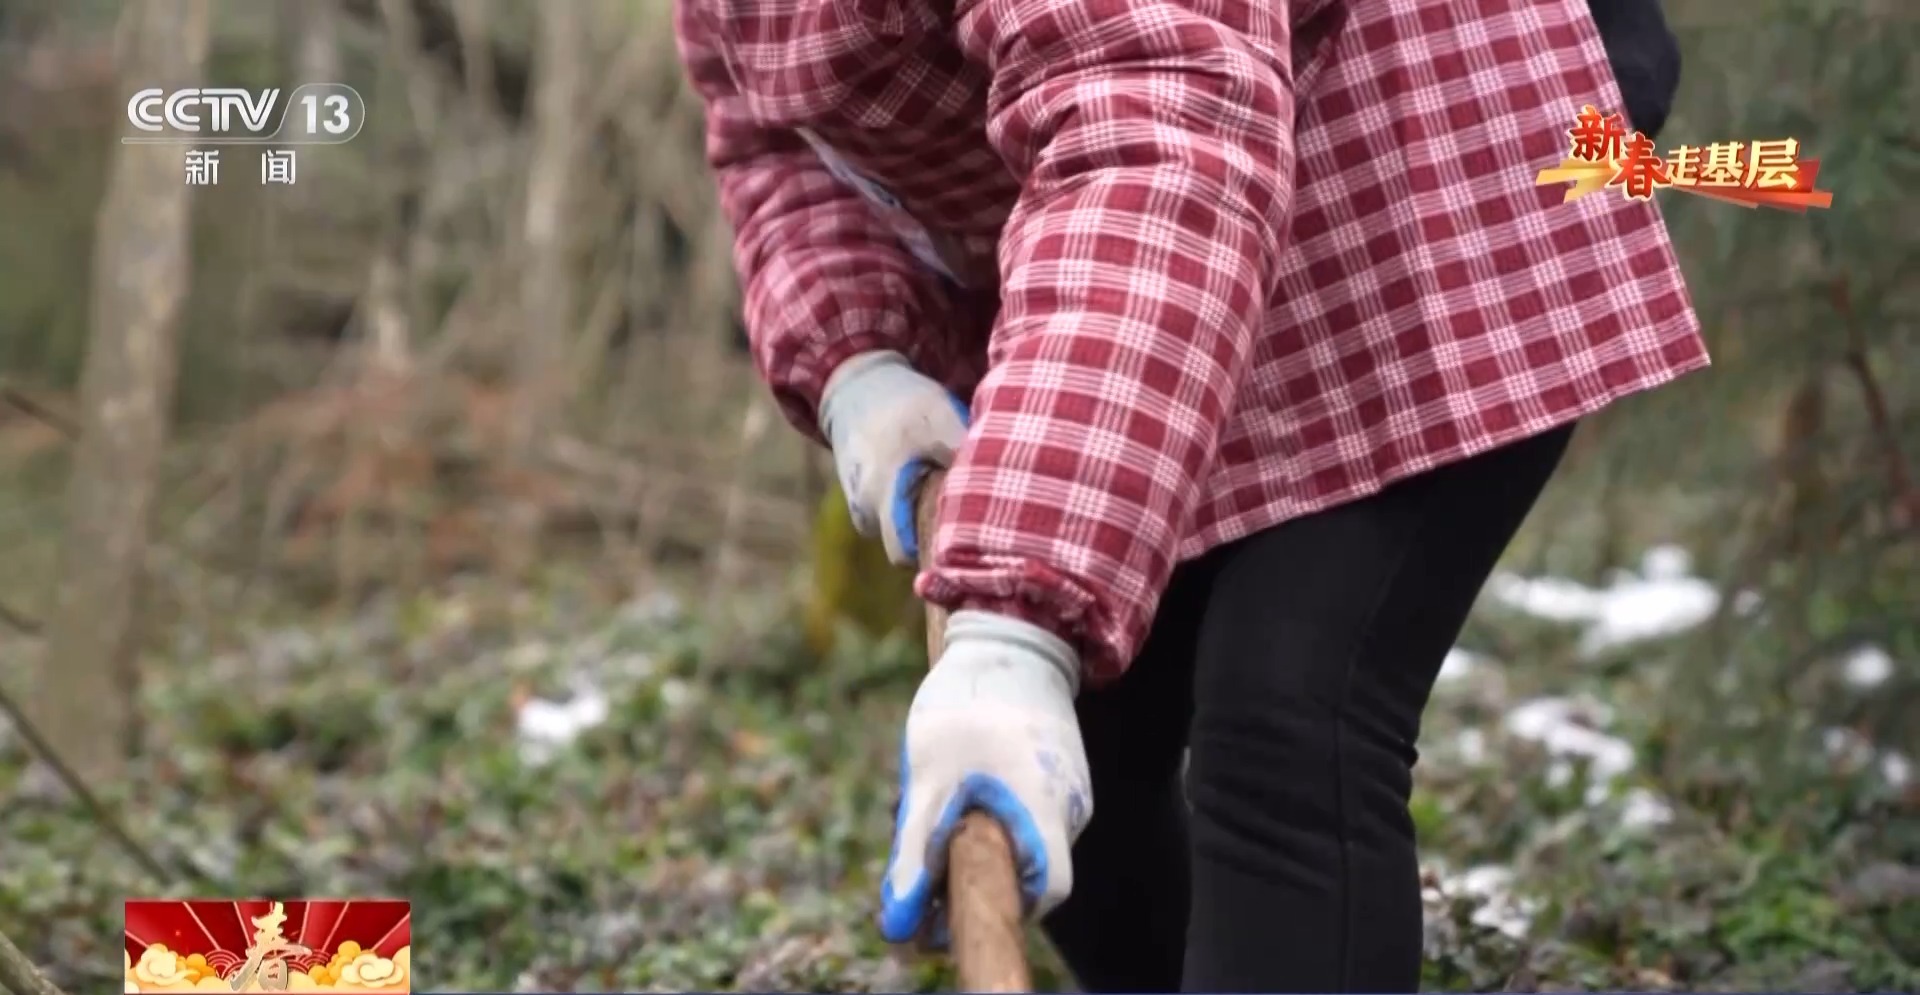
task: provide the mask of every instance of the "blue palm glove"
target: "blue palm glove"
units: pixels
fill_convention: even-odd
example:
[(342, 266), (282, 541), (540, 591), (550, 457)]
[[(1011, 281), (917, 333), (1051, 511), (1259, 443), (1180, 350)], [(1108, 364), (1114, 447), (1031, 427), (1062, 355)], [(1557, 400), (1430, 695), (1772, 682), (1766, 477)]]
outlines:
[(916, 565), (919, 549), (915, 526), (915, 500), (921, 482), (933, 468), (949, 465), (966, 438), (968, 418), (965, 405), (938, 382), (917, 372), (897, 352), (864, 352), (842, 363), (829, 379), (820, 408), (820, 423), (835, 458), (837, 474), (856, 529), (864, 536), (880, 535), (890, 560), (897, 565)]
[(1092, 795), (1087, 761), (1073, 703), (1078, 688), (1079, 660), (1071, 648), (1056, 636), (1026, 622), (986, 612), (962, 611), (950, 617), (942, 658), (920, 685), (906, 722), (901, 769), (901, 802), (881, 899), (880, 927), (885, 939), (899, 944), (926, 935), (941, 943), (944, 924), (939, 911), (947, 845), (967, 810), (983, 809), (1004, 827), (1011, 841), (1027, 914), (1038, 918), (1066, 899), (1072, 888), (1071, 846), (1092, 816)]

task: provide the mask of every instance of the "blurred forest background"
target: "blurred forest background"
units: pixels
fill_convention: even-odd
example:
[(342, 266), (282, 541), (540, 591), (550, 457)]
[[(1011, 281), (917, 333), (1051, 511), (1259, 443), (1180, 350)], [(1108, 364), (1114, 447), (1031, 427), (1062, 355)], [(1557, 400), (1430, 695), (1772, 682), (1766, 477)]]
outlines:
[[(889, 953), (869, 924), (890, 819), (897, 726), (923, 659), (904, 582), (851, 542), (823, 468), (762, 399), (738, 340), (732, 267), (700, 156), (700, 120), (674, 59), (669, 0), (0, 0), (0, 679), (12, 718), (0, 718), (0, 932), (69, 992), (111, 985), (124, 896), (385, 894), (414, 901), (420, 987), (471, 990), (917, 990), (945, 984), (938, 965)], [(1794, 136), (1818, 159), (1835, 207), (1799, 217), (1674, 196), (1663, 201), (1717, 360), (1712, 370), (1597, 418), (1495, 580), (1448, 667), (1425, 732), (1415, 811), (1429, 863), (1429, 986), (1447, 989), (1920, 990), (1920, 469), (1920, 20), (1905, 0), (1666, 0), (1687, 58), (1679, 104), (1662, 145)], [(197, 82), (258, 88), (340, 80), (363, 93), (371, 117), (351, 145), (300, 149), (294, 186), (261, 185), (249, 150), (230, 147), (218, 187), (188, 188), (178, 148), (118, 144), (133, 90)]]

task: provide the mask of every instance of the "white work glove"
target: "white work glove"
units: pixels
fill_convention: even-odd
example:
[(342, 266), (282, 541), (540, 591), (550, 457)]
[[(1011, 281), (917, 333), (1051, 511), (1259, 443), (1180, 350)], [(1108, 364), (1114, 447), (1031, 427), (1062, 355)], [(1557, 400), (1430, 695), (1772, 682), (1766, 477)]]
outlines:
[(1073, 885), (1070, 849), (1094, 812), (1089, 770), (1074, 707), (1079, 677), (1078, 656), (1063, 640), (1029, 623), (987, 612), (960, 611), (949, 619), (944, 654), (919, 687), (906, 721), (901, 768), (901, 801), (881, 899), (880, 928), (887, 941), (901, 943), (920, 937), (945, 942), (944, 877), (948, 844), (967, 810), (982, 809), (1000, 822), (1012, 843), (1025, 909), (1030, 918), (1043, 915), (1067, 898)]
[(879, 532), (890, 560), (897, 565), (917, 564), (919, 549), (915, 526), (915, 499), (921, 482), (932, 469), (949, 465), (966, 438), (968, 415), (965, 405), (938, 382), (915, 371), (899, 353), (878, 351), (862, 353), (842, 363), (829, 379), (820, 408), (821, 427), (831, 447), (840, 483), (857, 530), (867, 537)]

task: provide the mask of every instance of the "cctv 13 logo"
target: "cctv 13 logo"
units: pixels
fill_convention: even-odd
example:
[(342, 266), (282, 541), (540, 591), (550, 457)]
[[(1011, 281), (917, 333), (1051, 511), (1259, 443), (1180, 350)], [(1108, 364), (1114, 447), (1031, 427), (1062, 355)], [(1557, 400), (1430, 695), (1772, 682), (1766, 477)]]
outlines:
[(297, 86), (283, 99), (279, 88), (257, 90), (235, 87), (184, 88), (170, 91), (155, 87), (139, 89), (127, 102), (127, 118), (133, 130), (122, 138), (124, 144), (342, 144), (356, 136), (365, 123), (366, 103), (355, 89), (343, 83), (310, 83)]

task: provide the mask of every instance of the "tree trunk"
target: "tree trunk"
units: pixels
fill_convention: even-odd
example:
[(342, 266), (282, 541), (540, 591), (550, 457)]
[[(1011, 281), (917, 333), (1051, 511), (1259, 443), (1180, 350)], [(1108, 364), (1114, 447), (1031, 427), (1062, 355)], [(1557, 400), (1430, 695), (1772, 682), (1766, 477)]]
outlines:
[(396, 130), (382, 149), (382, 159), (399, 167), (389, 169), (390, 203), (385, 227), (371, 254), (367, 287), (362, 303), (364, 350), (363, 371), (391, 381), (406, 375), (412, 366), (414, 350), (414, 266), (416, 230), (424, 175), (429, 172), (429, 141), (438, 111), (431, 81), (421, 63), (418, 26), (405, 0), (380, 0), (389, 31), (390, 71), (382, 80), (403, 82), (411, 110), (411, 127)]
[(339, 46), (338, 12), (332, 0), (304, 0), (299, 4), (288, 7), (287, 25), (290, 31), (298, 84), (340, 82), (341, 62)]
[[(81, 434), (74, 456), (58, 585), (44, 670), (29, 706), (60, 756), (83, 778), (96, 783), (118, 781), (137, 736), (136, 694), (139, 594), (162, 447), (166, 440), (177, 369), (177, 331), (189, 284), (191, 215), (179, 146), (121, 144), (114, 149), (107, 190), (96, 220), (90, 341), (81, 384)], [(209, 0), (183, 0), (175, 3), (130, 5), (121, 16), (120, 89), (192, 86), (201, 72), (209, 41)]]
[(476, 107), (497, 112), (495, 71), (493, 64), (492, 19), (487, 0), (454, 0), (452, 12), (463, 56), (464, 77), (469, 99)]
[(582, 146), (579, 121), (586, 104), (585, 64), (589, 56), (586, 29), (590, 8), (582, 3), (543, 3), (537, 8), (539, 41), (535, 72), (534, 132), (522, 232), (524, 257), (520, 288), (522, 321), (516, 346), (517, 375), (522, 401), (515, 422), (515, 447), (525, 452), (549, 427), (567, 385), (563, 384), (568, 335), (574, 319), (575, 291), (570, 255), (573, 217), (568, 195)]

